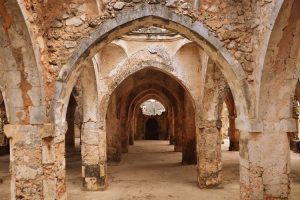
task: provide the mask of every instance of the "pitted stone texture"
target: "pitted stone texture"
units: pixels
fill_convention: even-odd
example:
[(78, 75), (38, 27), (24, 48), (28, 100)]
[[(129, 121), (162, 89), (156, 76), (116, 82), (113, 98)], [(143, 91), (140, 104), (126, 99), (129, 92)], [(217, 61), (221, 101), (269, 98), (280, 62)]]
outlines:
[(43, 173), (42, 162), (42, 141), (40, 135), (40, 131), (43, 130), (40, 125), (5, 125), (5, 131), (11, 139), (11, 158), (13, 158), (11, 161), (11, 166), (12, 180), (15, 180), (14, 188), (13, 189), (15, 192), (12, 197), (17, 199), (21, 198), (26, 199), (43, 199), (42, 178)]
[(85, 165), (82, 167), (83, 173), (83, 186), (84, 190), (93, 191), (103, 190), (106, 189), (107, 185), (107, 183), (106, 166), (100, 165)]

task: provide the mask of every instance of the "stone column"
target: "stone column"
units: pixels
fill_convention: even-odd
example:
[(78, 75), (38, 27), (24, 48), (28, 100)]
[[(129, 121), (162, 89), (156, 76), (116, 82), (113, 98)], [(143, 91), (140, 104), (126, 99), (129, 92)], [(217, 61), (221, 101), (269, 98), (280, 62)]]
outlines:
[(255, 137), (259, 137), (260, 133), (247, 133), (246, 131), (242, 131), (240, 135), (240, 152), (239, 150), (240, 156), (240, 200), (263, 200), (263, 181), (262, 174), (263, 170), (261, 160), (261, 151), (258, 144), (255, 141)]
[(176, 119), (174, 127), (175, 134), (174, 135), (174, 151), (177, 152), (182, 152), (182, 139), (183, 141), (182, 135), (183, 123)]
[[(55, 181), (56, 180), (52, 179), (53, 182), (49, 183), (45, 177), (43, 165), (43, 155), (43, 143), (42, 138), (46, 135), (51, 135), (53, 131), (52, 125), (5, 125), (4, 129), (5, 133), (10, 140), (10, 149), (11, 153), (10, 155), (11, 177), (11, 199), (59, 199), (61, 198), (56, 198), (55, 185)], [(51, 189), (51, 198), (47, 192)]]
[(129, 137), (128, 144), (130, 145), (134, 145), (134, 130), (135, 118), (134, 114), (130, 114), (130, 115), (127, 120), (126, 123), (126, 130)]
[(217, 121), (208, 121), (200, 124), (197, 129), (197, 159), (198, 163), (197, 167), (198, 175), (198, 184), (200, 188), (204, 188), (218, 185), (222, 183), (222, 176), (221, 169), (222, 171), (221, 158), (221, 144), (222, 140), (220, 130), (217, 125)]
[(134, 136), (132, 131), (131, 131), (127, 134), (129, 134), (129, 145), (134, 145)]
[(174, 120), (174, 115), (173, 111), (169, 111), (168, 114), (168, 123), (169, 131), (168, 129), (169, 133), (169, 143), (170, 145), (174, 145), (175, 144), (174, 131), (174, 125), (175, 127)]
[(169, 144), (170, 145), (174, 145), (175, 144), (173, 132), (171, 135), (170, 133)]
[(127, 126), (126, 125), (126, 124), (124, 119), (121, 119), (121, 127), (123, 127), (119, 130), (121, 130), (121, 143), (122, 153), (128, 153), (129, 137), (129, 133), (126, 128), (122, 128)]
[(196, 148), (196, 140), (195, 131), (196, 133), (195, 126), (195, 119), (191, 119), (194, 118), (195, 118), (195, 114), (192, 116), (187, 116), (188, 112), (189, 113), (187, 109), (185, 116), (186, 115), (184, 119), (182, 119), (184, 122), (184, 132), (182, 135), (182, 164), (186, 164), (188, 165), (195, 164), (197, 163)]
[(100, 126), (97, 122), (84, 122), (82, 128), (82, 168), (83, 186), (84, 190), (93, 191), (102, 190), (106, 189), (107, 185), (107, 165), (106, 160), (107, 162), (106, 149), (106, 134), (104, 126)]
[(42, 159), (44, 175), (43, 182), (43, 189), (44, 199), (51, 200), (67, 200), (66, 181), (66, 171), (65, 148), (65, 137), (67, 129), (67, 123), (63, 123), (61, 124), (56, 124), (55, 126), (51, 124), (45, 125), (42, 137), (43, 141), (42, 146)]
[(273, 132), (265, 131), (263, 132), (251, 133), (241, 132), (240, 145), (240, 185), (241, 199), (260, 200), (270, 199), (271, 200), (285, 200), (289, 199), (290, 187), (290, 181), (289, 177), (290, 169), (290, 152), (287, 134), (284, 132)]
[(235, 116), (229, 116), (229, 123), (228, 134), (230, 143), (229, 146), (229, 151), (239, 151), (239, 130), (236, 129), (235, 124)]

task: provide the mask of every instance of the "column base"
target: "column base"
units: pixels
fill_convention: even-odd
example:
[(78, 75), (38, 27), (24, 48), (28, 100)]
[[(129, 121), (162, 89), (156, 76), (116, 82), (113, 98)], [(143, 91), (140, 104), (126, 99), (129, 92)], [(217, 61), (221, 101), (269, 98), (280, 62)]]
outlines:
[(88, 191), (102, 191), (106, 189), (107, 187), (107, 183), (106, 166), (104, 165), (87, 165), (89, 166), (84, 166), (82, 167), (83, 173), (83, 190)]
[(209, 175), (209, 177), (201, 178), (198, 177), (198, 187), (201, 189), (209, 188), (213, 188), (217, 187), (222, 184), (222, 177), (220, 172), (218, 173), (217, 173)]

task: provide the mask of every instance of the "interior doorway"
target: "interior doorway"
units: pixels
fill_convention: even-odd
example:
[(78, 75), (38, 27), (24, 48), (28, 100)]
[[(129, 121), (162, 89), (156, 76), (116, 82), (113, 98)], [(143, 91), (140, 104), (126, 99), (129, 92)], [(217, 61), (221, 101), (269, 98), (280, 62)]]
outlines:
[(154, 118), (151, 118), (147, 120), (145, 126), (145, 139), (148, 140), (159, 140), (159, 125), (158, 121)]

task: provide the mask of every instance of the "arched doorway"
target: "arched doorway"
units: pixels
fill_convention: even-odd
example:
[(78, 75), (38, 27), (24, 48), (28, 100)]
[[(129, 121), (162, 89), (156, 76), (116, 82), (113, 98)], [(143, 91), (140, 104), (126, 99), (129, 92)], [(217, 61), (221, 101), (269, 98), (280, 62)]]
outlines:
[(142, 137), (146, 140), (165, 140), (169, 138), (168, 133), (168, 118), (165, 107), (158, 101), (154, 99), (149, 99), (141, 104), (140, 106), (140, 110), (141, 114), (138, 113), (137, 124), (138, 128), (139, 127), (138, 123), (140, 123), (144, 124), (143, 131), (144, 132)]
[(157, 119), (153, 118), (150, 118), (146, 121), (145, 126), (145, 139), (148, 140), (158, 140), (159, 138), (159, 121), (158, 123)]
[[(145, 91), (149, 91), (149, 94), (156, 94), (152, 91), (156, 91), (159, 97), (163, 99), (166, 98), (164, 103), (168, 104), (176, 112), (174, 116), (170, 116), (168, 121), (175, 120), (175, 150), (182, 152), (182, 162), (188, 164), (196, 163), (195, 124), (195, 114), (193, 100), (188, 91), (173, 77), (169, 74), (161, 70), (154, 67), (146, 67), (134, 73), (133, 73), (121, 82), (119, 86), (115, 89), (110, 97), (106, 118), (108, 147), (108, 158), (115, 161), (121, 161), (121, 152), (126, 153), (128, 150), (129, 136), (129, 124), (128, 120), (133, 120), (137, 115), (128, 115), (135, 107), (139, 107), (139, 103), (138, 99), (142, 98), (146, 95)], [(157, 122), (150, 121), (149, 127), (152, 131), (159, 127)], [(146, 131), (147, 119), (144, 123), (139, 123), (140, 127), (138, 130)], [(154, 139), (159, 138), (159, 136), (152, 136), (149, 138)], [(176, 114), (177, 118), (173, 118)], [(140, 94), (144, 94), (141, 97)]]
[[(70, 89), (77, 77), (80, 70), (79, 64), (83, 59), (80, 58), (87, 58), (90, 56), (94, 56), (97, 51), (117, 37), (122, 35), (127, 32), (132, 31), (143, 26), (157, 25), (175, 30), (192, 39), (199, 45), (204, 47), (205, 51), (207, 50), (208, 54), (212, 56), (215, 61), (217, 60), (224, 65), (221, 69), (229, 80), (229, 84), (234, 88), (233, 92), (234, 96), (238, 96), (240, 100), (237, 105), (238, 112), (242, 118), (247, 117), (246, 104), (244, 93), (240, 86), (243, 84), (237, 78), (237, 74), (242, 75), (239, 77), (244, 77), (244, 73), (240, 74), (241, 70), (236, 71), (236, 69), (240, 68), (234, 58), (226, 51), (220, 50), (221, 47), (215, 42), (211, 41), (212, 46), (216, 45), (217, 47), (213, 48), (202, 41), (212, 39), (205, 36), (201, 37), (196, 36), (203, 34), (201, 26), (193, 26), (193, 24), (187, 24), (177, 19), (175, 19), (175, 23), (173, 24), (172, 20), (161, 20), (172, 15), (161, 15), (161, 10), (157, 13), (156, 9), (151, 8), (147, 14), (143, 13), (136, 19), (131, 18), (128, 20), (125, 16), (121, 16), (121, 21), (117, 20), (117, 24), (108, 22), (105, 25), (113, 24), (112, 28), (109, 26), (104, 29), (99, 29), (105, 32), (98, 32), (94, 34), (92, 39), (87, 42), (83, 41), (85, 47), (80, 49), (80, 52), (75, 51), (72, 57), (64, 67), (60, 74), (61, 78), (58, 84), (59, 91), (57, 93), (60, 97), (63, 93), (63, 98), (69, 95)], [(65, 110), (65, 105), (61, 105), (58, 103), (53, 107), (56, 112), (55, 118), (59, 121), (64, 118)], [(100, 169), (105, 171), (106, 167), (105, 168), (106, 157), (101, 155), (101, 159)], [(109, 34), (113, 32), (116, 33), (112, 37), (108, 37), (109, 39), (102, 42), (103, 36), (107, 37), (106, 30), (110, 30)], [(104, 132), (107, 126), (102, 124), (104, 120), (100, 118), (101, 135)], [(125, 147), (128, 142), (127, 137), (122, 138), (121, 147)], [(195, 142), (189, 141), (181, 146), (194, 146)], [(194, 116), (195, 113), (189, 112), (193, 109), (188, 108), (188, 109), (184, 111), (190, 114), (190, 116)], [(180, 140), (175, 141), (175, 145), (180, 151)], [(178, 132), (182, 132), (183, 126), (177, 126)], [(150, 48), (148, 51), (155, 55), (155, 49)], [(122, 122), (121, 127), (126, 127), (126, 122)], [(122, 116), (122, 113), (116, 112), (116, 116)], [(183, 121), (191, 121), (187, 116)], [(118, 25), (119, 21), (124, 24), (124, 26)], [(190, 29), (198, 29), (194, 31), (186, 31)], [(116, 98), (117, 106), (120, 100)], [(118, 32), (114, 32), (115, 28), (118, 28)], [(106, 114), (106, 107), (100, 112), (105, 111)], [(83, 56), (83, 52), (88, 52), (88, 53)], [(192, 121), (188, 126), (192, 127)], [(184, 123), (177, 119), (179, 123)], [(236, 67), (231, 68), (232, 64)], [(110, 97), (105, 96), (106, 100)], [(122, 149), (125, 153), (126, 148)], [(124, 79), (122, 77), (117, 81)], [(182, 151), (188, 150), (183, 148)], [(126, 26), (126, 30), (122, 28)], [(132, 68), (132, 72), (136, 69)], [(64, 91), (60, 91), (62, 87)], [(247, 120), (243, 120), (247, 124)], [(120, 143), (115, 145), (120, 146)], [(108, 123), (113, 125), (115, 123)], [(88, 48), (92, 48), (87, 51)], [(168, 21), (168, 23), (164, 22)]]

